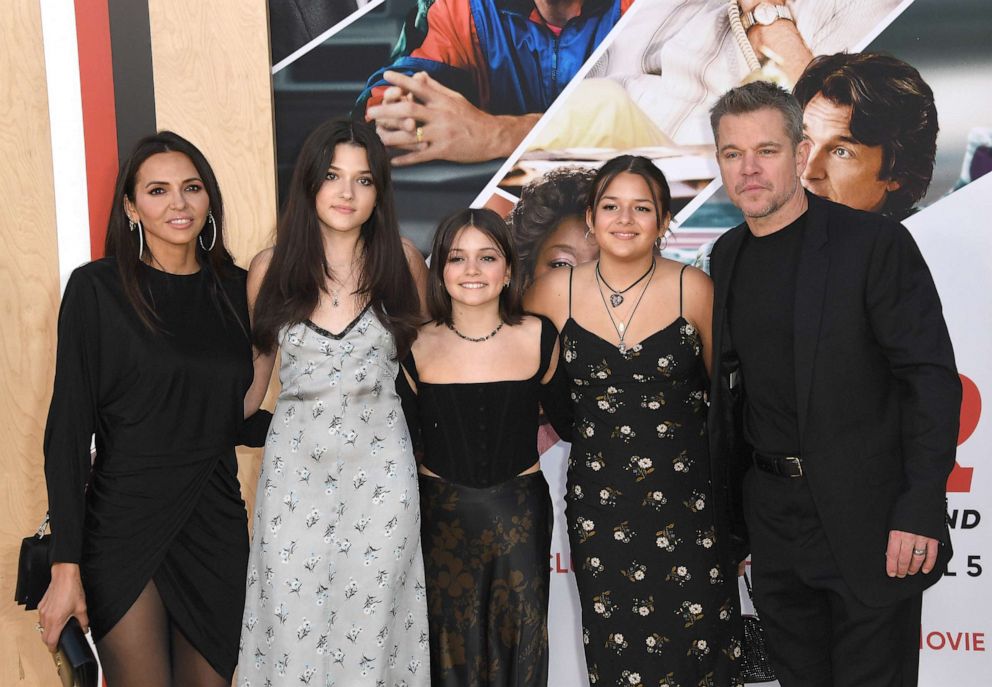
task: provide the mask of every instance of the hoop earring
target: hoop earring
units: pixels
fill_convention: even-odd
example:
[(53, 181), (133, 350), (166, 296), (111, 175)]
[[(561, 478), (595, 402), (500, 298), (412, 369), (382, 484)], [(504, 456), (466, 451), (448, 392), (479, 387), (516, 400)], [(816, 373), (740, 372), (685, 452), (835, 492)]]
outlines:
[(664, 251), (667, 246), (668, 242), (668, 236), (669, 232), (666, 230), (665, 234), (656, 239), (655, 244), (657, 248), (659, 254)]
[(139, 240), (139, 260), (142, 260), (144, 246), (143, 235), (143, 229), (140, 219), (136, 222), (130, 219), (130, 216), (128, 219), (130, 231), (134, 232), (137, 228), (137, 232)]
[(590, 238), (591, 232), (591, 227), (587, 227), (587, 229), (584, 235), (584, 240), (588, 242)]
[(201, 248), (208, 253), (213, 249), (216, 242), (217, 234), (217, 229), (215, 220), (212, 214), (212, 212), (208, 211), (207, 220), (213, 228), (212, 239), (209, 247), (205, 246), (202, 239), (202, 229), (198, 239)]

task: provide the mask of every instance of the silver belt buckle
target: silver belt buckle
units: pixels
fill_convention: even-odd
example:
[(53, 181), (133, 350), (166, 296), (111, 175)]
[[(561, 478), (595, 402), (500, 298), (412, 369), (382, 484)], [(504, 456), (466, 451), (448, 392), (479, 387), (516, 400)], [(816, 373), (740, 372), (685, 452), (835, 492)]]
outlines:
[(799, 473), (797, 476), (803, 476), (803, 470), (802, 463), (800, 457), (796, 456), (785, 456), (783, 460), (793, 463), (798, 467)]

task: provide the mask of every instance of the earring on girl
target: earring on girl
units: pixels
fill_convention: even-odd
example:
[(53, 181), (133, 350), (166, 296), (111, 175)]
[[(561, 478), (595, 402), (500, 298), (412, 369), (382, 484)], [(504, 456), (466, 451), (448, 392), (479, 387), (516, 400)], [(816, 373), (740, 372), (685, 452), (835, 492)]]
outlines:
[(133, 232), (137, 230), (139, 241), (139, 260), (142, 259), (144, 246), (143, 235), (143, 228), (140, 219), (135, 221), (128, 217), (129, 229)]
[(667, 246), (668, 240), (668, 233), (667, 229), (664, 234), (658, 237), (655, 242), (656, 247), (659, 254), (664, 251)]
[(207, 220), (213, 229), (212, 238), (209, 247), (204, 245), (202, 235), (202, 229), (198, 238), (199, 244), (204, 251), (209, 252), (212, 250), (216, 242), (217, 234), (217, 230), (216, 223), (211, 211), (208, 211)]

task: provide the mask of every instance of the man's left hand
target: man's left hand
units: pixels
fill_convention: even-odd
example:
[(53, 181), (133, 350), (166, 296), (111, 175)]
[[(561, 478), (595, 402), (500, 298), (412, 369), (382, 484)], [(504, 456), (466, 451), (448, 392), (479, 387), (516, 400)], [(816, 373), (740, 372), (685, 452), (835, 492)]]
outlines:
[(898, 530), (890, 530), (886, 553), (886, 571), (889, 577), (896, 577), (903, 578), (907, 575), (915, 575), (918, 571), (927, 574), (934, 568), (937, 557), (939, 544), (938, 540), (920, 535)]

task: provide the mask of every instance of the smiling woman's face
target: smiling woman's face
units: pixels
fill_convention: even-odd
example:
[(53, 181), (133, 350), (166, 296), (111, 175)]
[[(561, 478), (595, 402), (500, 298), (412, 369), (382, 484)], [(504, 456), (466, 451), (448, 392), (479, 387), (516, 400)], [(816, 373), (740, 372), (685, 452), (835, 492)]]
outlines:
[(563, 218), (546, 237), (536, 255), (533, 273), (535, 280), (551, 270), (567, 266), (573, 266), (596, 259), (599, 253), (599, 247), (591, 237), (586, 237), (587, 228), (583, 217), (578, 214)]
[(157, 246), (164, 244), (187, 245), (196, 240), (204, 226), (210, 204), (210, 200), (197, 170), (188, 156), (179, 152), (164, 152), (149, 156), (140, 166), (135, 176), (134, 195), (133, 201), (125, 198), (125, 207), (128, 217), (133, 221), (140, 221), (143, 227), (145, 240), (154, 255)]

